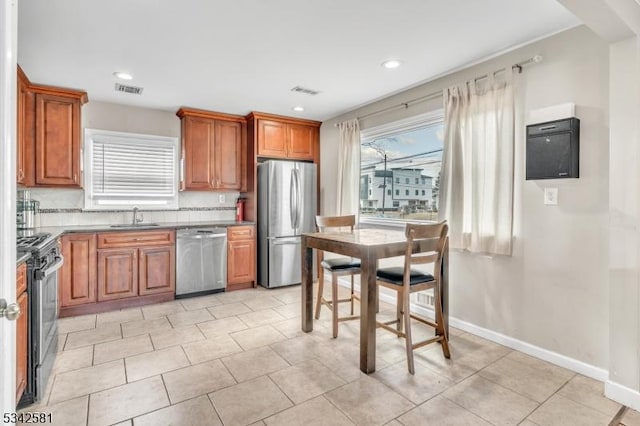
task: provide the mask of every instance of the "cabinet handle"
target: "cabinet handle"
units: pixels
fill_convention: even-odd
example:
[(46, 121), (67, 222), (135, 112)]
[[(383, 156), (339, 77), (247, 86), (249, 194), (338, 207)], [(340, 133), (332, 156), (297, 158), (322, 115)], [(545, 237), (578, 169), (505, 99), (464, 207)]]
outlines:
[(21, 168), (19, 171), (19, 175), (18, 179), (21, 180), (24, 178), (24, 172)]
[(74, 174), (73, 177), (73, 181), (77, 183), (77, 174)]

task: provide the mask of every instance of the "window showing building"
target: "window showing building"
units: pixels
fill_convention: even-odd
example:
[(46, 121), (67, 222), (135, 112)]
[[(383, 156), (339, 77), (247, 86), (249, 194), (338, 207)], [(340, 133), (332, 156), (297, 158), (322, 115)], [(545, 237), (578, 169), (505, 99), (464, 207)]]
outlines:
[[(437, 220), (439, 180), (442, 154), (444, 128), (442, 110), (434, 113), (425, 114), (363, 131), (361, 135), (361, 213), (361, 220), (366, 221), (368, 217), (411, 220)], [(362, 191), (365, 184), (367, 191)]]

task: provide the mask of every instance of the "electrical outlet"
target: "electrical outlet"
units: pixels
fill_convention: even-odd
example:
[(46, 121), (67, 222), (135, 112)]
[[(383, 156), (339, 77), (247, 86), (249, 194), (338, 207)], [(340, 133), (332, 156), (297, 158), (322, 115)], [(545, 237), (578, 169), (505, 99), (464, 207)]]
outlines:
[(224, 203), (226, 202), (226, 198), (224, 194), (219, 194), (219, 203)]
[(544, 188), (544, 204), (547, 205), (557, 205), (558, 203), (558, 188), (552, 188), (548, 187), (550, 188)]

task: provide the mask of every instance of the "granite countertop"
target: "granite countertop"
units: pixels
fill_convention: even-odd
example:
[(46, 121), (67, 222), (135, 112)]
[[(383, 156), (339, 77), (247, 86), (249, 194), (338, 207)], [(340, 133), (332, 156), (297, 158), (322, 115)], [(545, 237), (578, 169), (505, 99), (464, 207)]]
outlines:
[(16, 265), (17, 266), (26, 261), (31, 257), (31, 253), (27, 252), (27, 253), (22, 252), (18, 252), (17, 254)]
[(239, 222), (227, 220), (221, 220), (219, 221), (191, 222), (171, 222), (157, 223), (157, 226), (149, 226), (113, 227), (109, 224), (91, 225), (74, 225), (50, 227), (41, 227), (34, 230), (36, 232), (44, 232), (51, 233), (52, 237), (56, 238), (62, 234), (75, 233), (98, 232), (118, 232), (141, 231), (157, 230), (176, 229), (201, 228), (206, 227), (223, 227), (249, 225), (255, 225), (255, 222), (251, 222), (247, 221)]

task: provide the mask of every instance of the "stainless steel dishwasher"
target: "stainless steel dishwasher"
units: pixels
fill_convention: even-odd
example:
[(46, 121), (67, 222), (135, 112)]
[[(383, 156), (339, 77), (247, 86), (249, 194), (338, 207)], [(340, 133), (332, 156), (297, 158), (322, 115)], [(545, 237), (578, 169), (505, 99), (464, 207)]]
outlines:
[(176, 250), (177, 264), (176, 298), (187, 297), (223, 291), (226, 287), (227, 275), (227, 228), (200, 228), (198, 229), (190, 229), (178, 230), (176, 234), (177, 242)]

